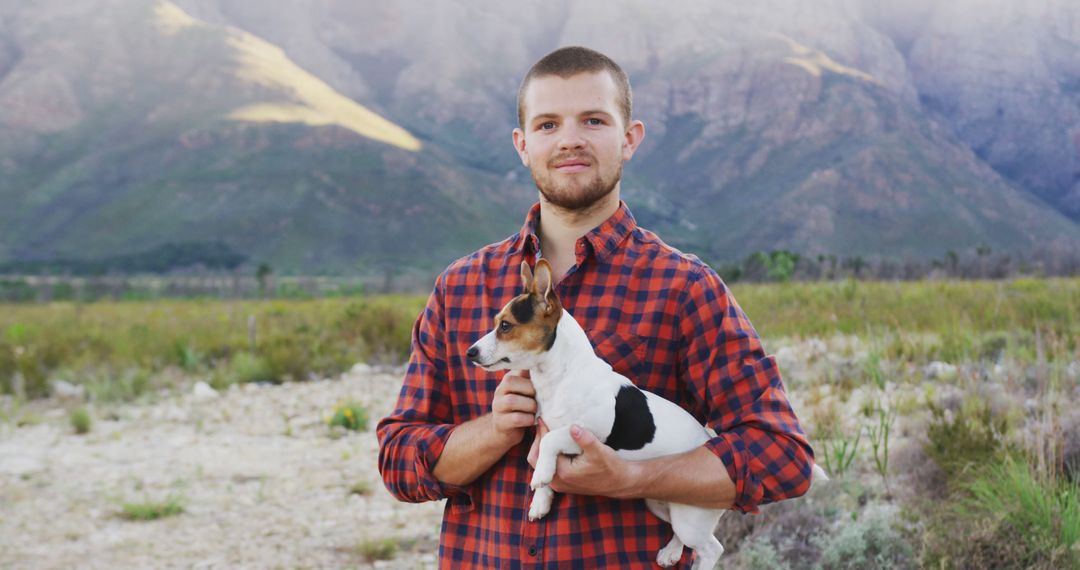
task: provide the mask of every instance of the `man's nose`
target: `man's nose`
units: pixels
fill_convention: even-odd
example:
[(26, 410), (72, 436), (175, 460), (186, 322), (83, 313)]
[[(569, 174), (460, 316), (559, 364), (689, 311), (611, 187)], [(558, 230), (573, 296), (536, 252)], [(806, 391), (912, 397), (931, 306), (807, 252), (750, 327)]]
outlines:
[(466, 354), (467, 358), (471, 361), (475, 361), (479, 355), (479, 349), (475, 346), (471, 346), (468, 350)]
[(560, 134), (559, 147), (561, 151), (579, 149), (584, 147), (585, 142), (580, 129), (576, 126), (568, 124), (564, 126)]

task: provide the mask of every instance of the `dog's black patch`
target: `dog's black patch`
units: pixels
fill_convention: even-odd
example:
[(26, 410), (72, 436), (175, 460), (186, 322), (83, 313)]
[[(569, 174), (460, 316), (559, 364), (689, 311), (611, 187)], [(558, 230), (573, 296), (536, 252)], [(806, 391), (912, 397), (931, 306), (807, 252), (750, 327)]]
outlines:
[(531, 297), (527, 297), (516, 302), (511, 305), (511, 312), (515, 319), (520, 324), (524, 324), (530, 322), (534, 315), (534, 309)]
[(653, 440), (656, 430), (654, 419), (648, 407), (645, 394), (639, 389), (632, 385), (623, 385), (616, 396), (615, 409), (615, 417), (611, 432), (604, 443), (615, 450), (625, 449), (630, 450), (640, 449)]
[(545, 337), (545, 350), (551, 350), (556, 338), (556, 328), (552, 327), (549, 331)]

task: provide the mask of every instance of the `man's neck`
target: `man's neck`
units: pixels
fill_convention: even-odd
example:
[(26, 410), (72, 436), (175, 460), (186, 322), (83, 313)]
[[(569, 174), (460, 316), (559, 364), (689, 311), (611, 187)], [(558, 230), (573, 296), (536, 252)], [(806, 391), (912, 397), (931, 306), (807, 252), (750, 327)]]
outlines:
[(575, 247), (576, 241), (615, 214), (619, 207), (619, 187), (615, 189), (593, 207), (581, 211), (567, 210), (549, 203), (541, 196), (540, 200), (541, 208), (540, 224), (538, 230), (542, 255), (551, 263), (554, 282), (558, 283), (576, 261)]

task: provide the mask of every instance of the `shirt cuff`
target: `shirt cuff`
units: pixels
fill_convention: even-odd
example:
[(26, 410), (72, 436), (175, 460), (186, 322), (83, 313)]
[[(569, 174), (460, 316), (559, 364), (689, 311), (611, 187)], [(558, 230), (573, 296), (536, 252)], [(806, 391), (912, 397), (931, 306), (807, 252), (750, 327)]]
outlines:
[(759, 512), (758, 506), (762, 500), (764, 491), (760, 480), (749, 468), (749, 460), (745, 442), (741, 434), (737, 430), (722, 433), (706, 442), (705, 446), (719, 458), (727, 469), (729, 476), (735, 485), (735, 499), (731, 509), (737, 511), (745, 513), (755, 513)]
[(425, 490), (431, 500), (447, 499), (452, 513), (461, 513), (471, 511), (474, 506), (472, 491), (472, 485), (456, 485), (443, 482), (434, 477), (433, 471), (451, 433), (457, 426), (453, 424), (441, 424), (435, 426), (423, 437), (416, 443), (418, 452), (416, 466), (416, 473), (420, 488)]

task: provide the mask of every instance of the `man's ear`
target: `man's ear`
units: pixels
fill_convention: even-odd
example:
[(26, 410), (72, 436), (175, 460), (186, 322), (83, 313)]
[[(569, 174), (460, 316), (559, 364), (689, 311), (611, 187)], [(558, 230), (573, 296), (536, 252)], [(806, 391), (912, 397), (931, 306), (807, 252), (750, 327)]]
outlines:
[(520, 269), (524, 292), (530, 292), (533, 290), (534, 278), (532, 271), (527, 261), (522, 261)]
[(529, 167), (529, 159), (528, 152), (526, 149), (525, 133), (519, 128), (514, 128), (512, 135), (513, 143), (516, 151), (518, 154), (521, 161), (524, 166)]
[(553, 293), (552, 288), (552, 272), (551, 267), (546, 259), (542, 258), (537, 262), (533, 292), (540, 296), (543, 311), (546, 313), (552, 305), (550, 298)]
[(634, 120), (629, 125), (624, 135), (624, 141), (622, 151), (622, 161), (630, 160), (643, 140), (645, 135), (645, 127), (643, 122), (639, 120)]

